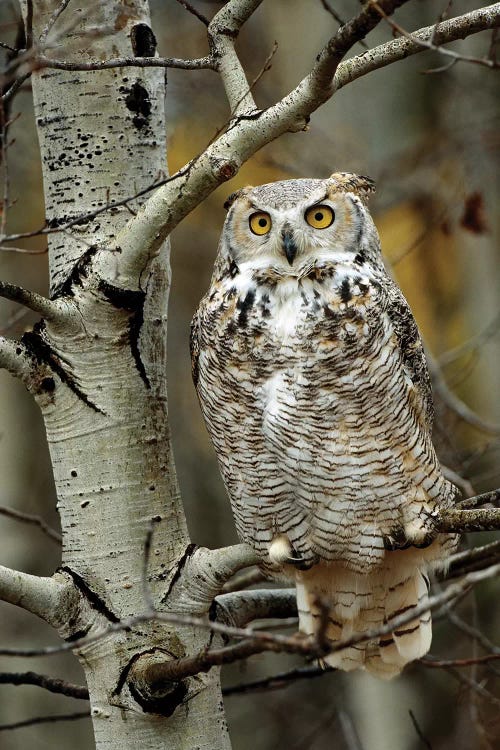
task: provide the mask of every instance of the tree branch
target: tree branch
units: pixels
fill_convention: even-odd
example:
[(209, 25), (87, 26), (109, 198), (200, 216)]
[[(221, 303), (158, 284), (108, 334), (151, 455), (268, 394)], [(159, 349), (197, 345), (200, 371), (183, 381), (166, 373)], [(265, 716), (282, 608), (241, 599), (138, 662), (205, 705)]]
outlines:
[(18, 686), (25, 685), (31, 685), (40, 687), (50, 692), (64, 695), (68, 697), (85, 700), (89, 700), (89, 694), (88, 689), (84, 686), (76, 685), (57, 678), (54, 678), (34, 672), (30, 671), (21, 673), (0, 672), (0, 684), (10, 684)]
[(464, 38), (484, 30), (496, 28), (500, 25), (500, 3), (495, 3), (484, 8), (478, 9), (454, 18), (411, 32), (412, 39), (404, 38), (395, 40), (378, 46), (366, 52), (340, 64), (336, 73), (334, 83), (334, 90), (337, 90), (357, 79), (371, 72), (423, 51), (428, 48), (422, 44), (431, 40), (435, 46), (441, 45)]
[(248, 545), (240, 544), (214, 550), (203, 548), (196, 548), (182, 560), (182, 572), (173, 588), (168, 593), (168, 607), (172, 612), (191, 614), (204, 614), (208, 612), (216, 596), (221, 593), (223, 586), (235, 573), (244, 568), (254, 565), (260, 561), (257, 555)]
[(0, 724), (0, 731), (14, 730), (30, 726), (48, 723), (54, 723), (64, 721), (74, 720), (91, 717), (89, 711), (82, 712), (59, 715), (53, 715), (36, 717), (9, 724)]
[(452, 58), (452, 64), (461, 61), (471, 62), (493, 68), (499, 67), (495, 60), (487, 58), (478, 58), (460, 54), (454, 51), (441, 47), (434, 42), (434, 33), (429, 40), (425, 40), (412, 34), (388, 17), (376, 0), (370, 0), (371, 3), (393, 30), (407, 39), (429, 50), (435, 51)]
[(447, 580), (461, 576), (469, 572), (487, 567), (500, 562), (500, 540), (483, 546), (471, 548), (454, 554), (444, 562), (442, 577)]
[(25, 513), (6, 506), (0, 506), (0, 515), (3, 515), (25, 523), (38, 526), (44, 534), (57, 543), (61, 545), (62, 539), (60, 534), (49, 526), (41, 516)]
[(8, 283), (0, 280), (0, 297), (16, 302), (39, 314), (48, 320), (61, 320), (65, 317), (60, 303), (50, 300), (39, 294), (25, 289), (19, 286)]
[(58, 623), (61, 606), (68, 604), (68, 599), (74, 591), (73, 587), (63, 578), (58, 579), (57, 575), (52, 577), (43, 577), (31, 575), (23, 572), (0, 566), (0, 599), (20, 607), (36, 615), (50, 624)]
[[(500, 529), (500, 510), (496, 508), (491, 509), (451, 509), (442, 514), (436, 524), (437, 530), (442, 533), (463, 533), (498, 530)], [(500, 497), (500, 490), (496, 490), (489, 494), (492, 500), (498, 501)]]
[(186, 59), (166, 57), (129, 57), (113, 58), (106, 60), (66, 60), (54, 59), (42, 53), (33, 56), (31, 63), (32, 70), (47, 68), (74, 71), (92, 71), (116, 68), (132, 67), (143, 68), (174, 68), (188, 70), (200, 70), (205, 69), (218, 70), (212, 55), (194, 59)]
[(241, 0), (237, 3), (231, 1), (214, 17), (208, 27), (208, 37), (212, 56), (222, 80), (231, 111), (233, 116), (257, 109), (243, 68), (235, 51), (235, 42), (242, 26), (259, 6), (263, 0)]
[(297, 613), (295, 588), (288, 589), (259, 589), (247, 591), (230, 593), (221, 595), (216, 598), (216, 620), (235, 627), (245, 627), (253, 620), (272, 618), (284, 618), (295, 617)]
[(35, 368), (33, 361), (26, 348), (21, 342), (16, 341), (0, 336), (0, 369), (6, 369), (14, 376), (22, 380), (25, 384), (29, 383), (30, 379), (34, 372)]

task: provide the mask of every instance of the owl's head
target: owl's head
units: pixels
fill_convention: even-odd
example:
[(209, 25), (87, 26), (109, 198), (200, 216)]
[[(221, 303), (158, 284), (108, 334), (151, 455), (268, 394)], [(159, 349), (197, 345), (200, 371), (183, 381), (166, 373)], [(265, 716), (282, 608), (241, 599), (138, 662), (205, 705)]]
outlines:
[(272, 269), (278, 275), (299, 277), (306, 274), (317, 262), (346, 262), (381, 264), (378, 236), (366, 205), (368, 197), (374, 190), (374, 182), (369, 178), (346, 173), (336, 173), (327, 179), (296, 179), (265, 184), (257, 187), (247, 187), (231, 195), (225, 205), (228, 212), (221, 240), (220, 252), (231, 262), (258, 270)]

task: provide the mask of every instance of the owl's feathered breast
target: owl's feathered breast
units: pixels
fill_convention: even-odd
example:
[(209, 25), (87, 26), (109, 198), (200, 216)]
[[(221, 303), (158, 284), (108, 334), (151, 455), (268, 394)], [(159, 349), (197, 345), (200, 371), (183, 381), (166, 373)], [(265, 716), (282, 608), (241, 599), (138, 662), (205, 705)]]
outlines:
[(430, 393), (418, 331), (402, 295), (388, 279), (325, 263), (314, 266), (308, 275), (301, 278), (275, 276), (272, 272), (234, 273), (229, 269), (216, 280), (202, 302), (193, 326), (194, 371), (203, 378), (199, 386), (203, 390), (206, 378), (217, 380), (222, 391), (236, 389), (240, 396), (238, 401), (266, 411), (270, 381), (282, 380), (286, 383), (290, 398), (306, 402), (311, 418), (325, 406), (321, 401), (341, 399), (336, 416), (349, 417), (358, 402), (378, 391), (385, 394), (400, 369), (406, 374), (406, 384), (415, 394), (415, 409), (430, 421)]

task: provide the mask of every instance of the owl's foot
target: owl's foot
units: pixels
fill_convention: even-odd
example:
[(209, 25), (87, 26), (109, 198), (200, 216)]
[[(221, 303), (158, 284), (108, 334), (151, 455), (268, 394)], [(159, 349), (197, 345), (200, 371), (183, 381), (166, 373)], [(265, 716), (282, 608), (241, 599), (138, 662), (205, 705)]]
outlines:
[(272, 562), (278, 565), (291, 565), (300, 570), (308, 570), (314, 563), (314, 561), (307, 560), (298, 555), (289, 538), (286, 534), (278, 534), (272, 541), (269, 548), (269, 556)]
[(406, 549), (411, 546), (421, 549), (430, 546), (436, 538), (436, 524), (437, 514), (426, 506), (424, 506), (416, 518), (406, 523), (405, 525), (393, 530), (390, 534), (384, 537), (384, 548), (389, 551)]

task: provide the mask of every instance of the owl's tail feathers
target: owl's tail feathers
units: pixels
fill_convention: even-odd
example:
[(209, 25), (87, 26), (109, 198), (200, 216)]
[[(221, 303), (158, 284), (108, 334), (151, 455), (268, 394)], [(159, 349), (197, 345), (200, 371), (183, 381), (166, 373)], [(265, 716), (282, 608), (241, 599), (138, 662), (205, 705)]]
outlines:
[[(411, 613), (412, 609), (425, 603), (428, 597), (428, 578), (423, 570), (412, 565), (402, 564), (401, 553), (394, 553), (400, 558), (397, 565), (393, 564), (366, 574), (355, 573), (337, 565), (318, 565), (309, 571), (297, 573), (297, 601), (300, 631), (310, 635), (317, 634), (320, 627), (325, 628), (325, 636), (334, 646), (340, 641), (390, 623), (397, 618)], [(430, 649), (432, 632), (430, 611), (428, 611), (396, 627), (391, 632), (328, 654), (322, 659), (326, 665), (347, 671), (359, 668), (364, 669), (382, 678), (389, 679), (399, 674), (407, 663), (423, 656)], [(325, 603), (329, 604), (325, 614)]]

